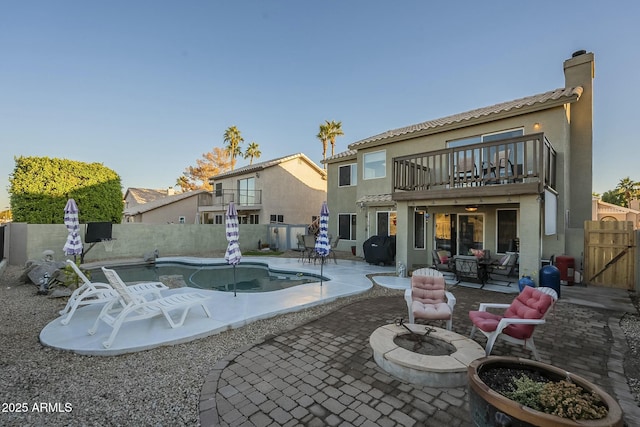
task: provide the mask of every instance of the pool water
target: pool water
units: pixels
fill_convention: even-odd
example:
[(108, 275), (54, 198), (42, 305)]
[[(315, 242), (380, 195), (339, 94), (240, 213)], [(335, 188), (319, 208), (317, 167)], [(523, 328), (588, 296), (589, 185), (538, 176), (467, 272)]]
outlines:
[[(114, 269), (125, 283), (148, 281), (160, 281), (160, 276), (182, 276), (187, 286), (194, 288), (233, 292), (235, 283), (235, 291), (240, 292), (269, 292), (292, 287), (307, 283), (318, 282), (322, 279), (320, 275), (290, 271), (270, 270), (267, 264), (253, 263), (241, 263), (235, 267), (235, 280), (234, 276), (234, 268), (226, 264), (197, 265), (173, 262), (169, 263), (157, 263), (153, 265), (133, 265), (108, 267)], [(91, 281), (107, 282), (100, 268), (91, 271)], [(322, 278), (323, 282), (329, 279)]]

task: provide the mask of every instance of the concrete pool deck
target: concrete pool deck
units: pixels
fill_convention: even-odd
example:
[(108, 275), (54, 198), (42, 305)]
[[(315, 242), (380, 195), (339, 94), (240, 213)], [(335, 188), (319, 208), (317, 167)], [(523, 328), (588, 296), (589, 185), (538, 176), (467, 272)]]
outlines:
[[(164, 317), (160, 316), (150, 319), (124, 323), (109, 350), (102, 345), (112, 330), (105, 323), (100, 324), (95, 335), (89, 335), (88, 330), (93, 324), (103, 305), (99, 304), (85, 306), (77, 310), (68, 325), (62, 325), (59, 317), (50, 323), (40, 332), (40, 340), (43, 345), (84, 355), (110, 356), (146, 350), (162, 346), (178, 344), (213, 335), (229, 329), (241, 327), (249, 323), (281, 314), (296, 311), (367, 291), (373, 286), (367, 275), (393, 273), (396, 267), (371, 265), (361, 261), (339, 260), (337, 264), (328, 259), (321, 271), (328, 281), (310, 283), (276, 291), (260, 293), (239, 293), (212, 291), (190, 288), (163, 290), (164, 295), (185, 292), (196, 292), (211, 296), (206, 304), (211, 313), (211, 318), (207, 318), (201, 307), (195, 306), (191, 309), (183, 326), (172, 330)], [(243, 257), (242, 261), (267, 264), (270, 268), (307, 273), (320, 274), (320, 264), (304, 263), (295, 258)], [(209, 262), (224, 263), (224, 259), (217, 258), (166, 257), (158, 258), (159, 262), (183, 261), (196, 264)], [(409, 279), (390, 276), (380, 276), (381, 285), (398, 289), (409, 286)]]

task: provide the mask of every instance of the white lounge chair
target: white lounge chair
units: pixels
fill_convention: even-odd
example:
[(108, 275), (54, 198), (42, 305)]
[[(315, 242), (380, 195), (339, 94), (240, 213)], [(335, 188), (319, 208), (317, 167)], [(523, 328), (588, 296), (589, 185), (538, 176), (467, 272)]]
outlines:
[[(73, 292), (68, 301), (64, 309), (59, 312), (60, 316), (65, 316), (61, 320), (62, 325), (67, 325), (75, 312), (80, 306), (99, 303), (106, 303), (118, 297), (117, 293), (109, 284), (98, 282), (92, 282), (78, 267), (73, 260), (67, 260), (68, 263), (83, 283), (80, 287)], [(130, 292), (143, 295), (153, 294), (158, 298), (162, 297), (161, 291), (169, 288), (161, 282), (146, 282), (128, 286)]]
[[(211, 317), (210, 313), (204, 302), (210, 298), (198, 293), (181, 293), (147, 301), (143, 295), (132, 293), (129, 288), (113, 270), (102, 267), (103, 272), (114, 290), (118, 293), (118, 297), (107, 303), (100, 313), (93, 326), (89, 331), (89, 335), (94, 335), (101, 321), (112, 327), (112, 331), (107, 340), (102, 343), (105, 348), (110, 348), (123, 323), (151, 318), (162, 315), (166, 318), (172, 328), (176, 328), (182, 326), (191, 307), (195, 305), (200, 305), (204, 311), (207, 317)], [(183, 310), (177, 322), (171, 317), (170, 312), (176, 310)], [(116, 304), (122, 304), (122, 308)]]

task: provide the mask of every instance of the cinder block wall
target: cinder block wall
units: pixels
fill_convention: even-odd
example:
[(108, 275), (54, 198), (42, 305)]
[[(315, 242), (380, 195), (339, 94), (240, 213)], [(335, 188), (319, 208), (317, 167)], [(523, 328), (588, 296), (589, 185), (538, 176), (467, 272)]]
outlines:
[[(85, 244), (85, 262), (90, 262), (114, 259), (139, 258), (146, 253), (158, 249), (160, 256), (212, 256), (215, 251), (226, 250), (227, 244), (224, 225), (202, 224), (198, 225), (180, 224), (134, 224), (114, 224), (112, 230), (114, 240), (112, 252), (108, 252), (103, 244), (97, 243), (90, 249), (91, 244)], [(55, 259), (60, 260), (70, 258), (62, 252), (68, 233), (66, 227), (61, 224), (48, 225), (44, 224), (31, 224), (11, 223), (9, 227), (9, 242), (8, 249), (5, 253), (10, 265), (20, 265), (31, 259), (42, 259), (43, 250), (53, 250)], [(241, 251), (256, 250), (259, 241), (268, 242), (267, 225), (241, 225), (239, 240)], [(85, 225), (81, 225), (81, 234), (84, 242)]]

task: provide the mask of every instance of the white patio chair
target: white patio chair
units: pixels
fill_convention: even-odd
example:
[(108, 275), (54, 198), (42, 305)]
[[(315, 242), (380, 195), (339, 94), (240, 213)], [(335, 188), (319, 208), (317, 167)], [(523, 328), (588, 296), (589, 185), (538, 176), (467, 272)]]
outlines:
[(453, 311), (457, 300), (451, 292), (446, 291), (446, 284), (443, 274), (434, 269), (426, 268), (421, 268), (413, 272), (411, 279), (411, 288), (405, 291), (405, 300), (407, 304), (409, 323), (414, 324), (416, 318), (428, 320), (441, 320), (445, 321), (447, 330), (452, 330), (452, 323)]
[[(490, 355), (497, 338), (502, 337), (505, 341), (515, 344), (519, 344), (530, 350), (536, 360), (540, 360), (533, 338), (536, 326), (545, 323), (545, 317), (554, 305), (558, 297), (556, 292), (552, 288), (546, 287), (534, 288), (526, 285), (522, 292), (515, 298), (511, 304), (481, 303), (478, 311), (469, 311), (469, 317), (473, 324), (470, 336), (472, 339), (477, 329), (487, 337), (487, 342), (485, 350), (486, 356)], [(502, 308), (506, 309), (503, 315), (499, 315), (489, 312), (490, 308)]]
[[(98, 282), (92, 282), (80, 269), (73, 260), (67, 260), (68, 263), (83, 283), (71, 295), (64, 309), (59, 312), (60, 316), (65, 316), (61, 320), (62, 325), (67, 325), (77, 309), (81, 306), (109, 302), (118, 296), (117, 292), (109, 284)], [(162, 297), (161, 291), (169, 288), (161, 282), (146, 282), (128, 286), (130, 292), (143, 295), (152, 294), (159, 298)]]
[[(105, 348), (110, 348), (123, 323), (147, 319), (162, 315), (166, 318), (172, 328), (176, 328), (182, 326), (191, 307), (197, 305), (201, 306), (207, 317), (212, 317), (204, 302), (210, 298), (198, 293), (181, 293), (147, 301), (143, 295), (132, 293), (129, 288), (113, 270), (102, 267), (102, 270), (113, 288), (118, 294), (118, 298), (113, 299), (105, 305), (95, 322), (92, 328), (88, 331), (90, 335), (94, 335), (101, 321), (112, 327), (112, 331), (107, 340), (102, 343)], [(182, 310), (177, 322), (173, 319), (170, 312), (176, 310)], [(121, 299), (122, 308), (115, 306)]]

